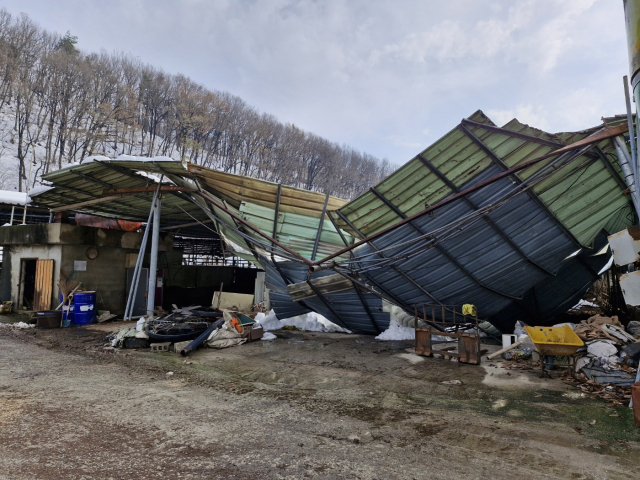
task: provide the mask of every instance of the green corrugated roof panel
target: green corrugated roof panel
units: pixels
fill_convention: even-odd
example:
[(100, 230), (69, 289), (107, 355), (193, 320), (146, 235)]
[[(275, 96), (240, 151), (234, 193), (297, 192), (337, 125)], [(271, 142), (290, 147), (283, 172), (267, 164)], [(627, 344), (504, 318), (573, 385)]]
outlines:
[[(534, 187), (534, 191), (556, 218), (568, 228), (580, 243), (588, 247), (602, 228), (613, 217), (629, 210), (629, 199), (620, 183), (621, 174), (611, 143), (608, 139), (597, 146), (611, 157), (610, 162), (619, 177), (615, 178), (603, 161), (591, 150)], [(385, 198), (406, 215), (410, 216), (450, 195), (452, 191), (416, 157), (378, 184), (376, 188)], [(452, 130), (420, 154), (427, 159), (458, 188), (493, 164), (492, 157), (463, 132), (460, 126)], [(465, 127), (483, 143), (499, 159), (510, 168), (554, 151), (558, 147), (529, 139), (515, 137), (504, 131), (495, 131), (465, 122)], [(366, 236), (393, 225), (401, 219), (370, 190), (339, 210)], [(600, 127), (577, 132), (550, 134), (523, 124), (514, 119), (501, 128), (561, 145), (573, 143), (595, 133)], [(517, 173), (518, 178), (526, 180), (542, 170), (557, 158), (553, 157)], [(482, 112), (477, 111), (468, 120), (491, 126), (495, 126)], [(346, 230), (352, 230), (333, 214), (338, 225)], [(622, 225), (624, 220), (616, 223)]]
[[(319, 224), (318, 218), (287, 212), (280, 212), (278, 220), (276, 239), (302, 256), (310, 260)], [(267, 234), (272, 236), (275, 210), (248, 202), (242, 202), (240, 209), (243, 218)], [(321, 233), (318, 249), (317, 258), (322, 258), (344, 247), (344, 243), (330, 220), (325, 219)], [(351, 236), (345, 233), (346, 242), (351, 242)]]
[[(34, 200), (40, 205), (51, 208), (74, 204), (96, 199), (103, 196), (102, 191), (114, 188), (120, 189), (145, 186), (156, 184), (155, 180), (136, 173), (138, 171), (149, 173), (159, 173), (158, 167), (151, 162), (121, 160), (119, 161), (96, 161), (84, 163), (80, 165), (72, 165), (43, 176), (43, 179), (53, 183), (56, 188), (35, 196)], [(139, 221), (146, 221), (153, 193), (141, 193), (134, 195), (128, 195), (115, 200), (75, 208), (72, 210), (89, 214)], [(188, 217), (185, 211), (200, 220), (206, 217), (198, 207), (170, 192), (164, 196), (162, 217), (164, 221), (183, 220)], [(162, 161), (163, 168), (184, 174), (185, 170), (180, 162)]]
[[(416, 157), (377, 185), (376, 189), (388, 200), (409, 216), (424, 209), (426, 204), (436, 203), (451, 193), (450, 188)], [(440, 170), (456, 185), (460, 186), (492, 163), (461, 130), (455, 128), (420, 154)], [(399, 217), (394, 213), (372, 192), (368, 192), (339, 209), (365, 236), (397, 222)], [(479, 123), (488, 123), (493, 125), (483, 113), (479, 111), (469, 118)], [(351, 230), (338, 220), (341, 227)]]

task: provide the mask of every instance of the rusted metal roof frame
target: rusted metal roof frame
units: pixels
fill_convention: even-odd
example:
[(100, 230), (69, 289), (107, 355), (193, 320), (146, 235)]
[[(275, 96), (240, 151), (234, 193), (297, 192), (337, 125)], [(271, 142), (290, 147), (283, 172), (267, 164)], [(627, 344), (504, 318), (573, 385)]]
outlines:
[[(476, 283), (480, 287), (486, 289), (506, 298), (514, 300), (521, 300), (519, 298), (494, 289), (481, 281), (465, 267), (445, 248), (440, 244), (437, 243), (432, 246), (443, 255), (461, 271)], [(402, 219), (406, 219), (408, 217), (379, 192), (373, 186), (370, 190)], [(411, 220), (408, 224), (418, 233), (423, 236), (428, 234), (415, 225)]]
[[(430, 293), (422, 286), (416, 282), (405, 272), (396, 265), (392, 265), (391, 268), (397, 273), (437, 303), (442, 304), (439, 300)], [(411, 306), (386, 289), (384, 287), (367, 275), (367, 279), (387, 295), (388, 298), (392, 300), (393, 303), (405, 309), (410, 310)], [(349, 224), (352, 229), (358, 232), (358, 229), (338, 210), (334, 212), (341, 217), (341, 219)], [(387, 258), (385, 254), (379, 251), (373, 242), (369, 242), (369, 245), (380, 257)]]
[(560, 148), (566, 145), (566, 143), (560, 141), (556, 142), (533, 136), (507, 129), (484, 123), (478, 122), (466, 118), (461, 121), (462, 125), (472, 126), (478, 128), (520, 139), (530, 142), (537, 143), (555, 148)]

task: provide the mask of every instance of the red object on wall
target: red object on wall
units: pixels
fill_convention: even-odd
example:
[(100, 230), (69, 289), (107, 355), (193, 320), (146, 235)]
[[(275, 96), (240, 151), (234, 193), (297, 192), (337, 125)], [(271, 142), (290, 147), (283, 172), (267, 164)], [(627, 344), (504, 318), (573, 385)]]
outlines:
[(142, 222), (137, 222), (103, 217), (92, 215), (77, 213), (75, 219), (77, 225), (116, 230), (131, 232), (139, 230), (142, 226)]

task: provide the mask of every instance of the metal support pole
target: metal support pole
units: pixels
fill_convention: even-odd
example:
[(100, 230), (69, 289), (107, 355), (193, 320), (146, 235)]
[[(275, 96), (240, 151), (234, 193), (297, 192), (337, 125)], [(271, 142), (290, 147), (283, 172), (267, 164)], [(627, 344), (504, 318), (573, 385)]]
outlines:
[(311, 261), (315, 261), (318, 248), (322, 231), (324, 220), (326, 214), (328, 202), (330, 197), (329, 193), (326, 193), (325, 201), (320, 219), (318, 228), (313, 248), (311, 256)]
[(626, 145), (622, 137), (616, 137), (614, 141), (614, 145), (620, 166), (624, 176), (626, 184), (629, 189), (631, 198), (635, 208), (637, 217), (640, 219), (640, 204), (636, 190), (637, 190), (634, 175), (632, 168), (632, 162), (629, 156)]
[(127, 320), (131, 320), (133, 313), (133, 308), (137, 294), (139, 284), (139, 280), (145, 255), (149, 229), (151, 228), (153, 219), (153, 207), (152, 207), (150, 216), (146, 227), (138, 254), (130, 288), (129, 296), (127, 300), (124, 319)]
[(148, 219), (136, 262), (128, 299), (127, 300), (124, 319), (126, 320), (131, 319), (133, 311), (133, 307), (137, 293), (139, 284), (139, 279), (145, 254), (149, 231), (152, 225), (154, 212), (154, 207), (160, 191), (160, 184), (155, 193), (152, 201)]
[(24, 207), (23, 216), (22, 225), (25, 225), (26, 223), (27, 206), (26, 203)]
[(10, 221), (10, 226), (14, 225), (13, 224), (14, 215), (15, 211), (15, 206), (12, 206)]
[(154, 208), (154, 218), (152, 231), (151, 248), (150, 258), (149, 279), (149, 284), (147, 302), (147, 316), (152, 320), (155, 306), (155, 295), (157, 272), (158, 249), (160, 228), (161, 206), (161, 202), (160, 198), (157, 198)]
[[(631, 164), (634, 178), (634, 182), (637, 185), (636, 179), (638, 178), (638, 158), (637, 154), (638, 148), (636, 136), (634, 132), (630, 99), (628, 80), (627, 76), (623, 76), (625, 98), (627, 119), (629, 139), (631, 154)], [(640, 203), (640, 195), (636, 188), (635, 197), (637, 202)]]

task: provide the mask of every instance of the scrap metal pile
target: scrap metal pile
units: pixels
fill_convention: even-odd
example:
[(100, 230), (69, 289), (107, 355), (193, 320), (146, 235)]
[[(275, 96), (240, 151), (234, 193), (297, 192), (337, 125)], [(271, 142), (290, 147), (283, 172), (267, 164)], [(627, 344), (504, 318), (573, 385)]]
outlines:
[(152, 341), (159, 342), (181, 342), (195, 339), (206, 330), (223, 315), (223, 311), (213, 311), (201, 312), (195, 308), (189, 308), (187, 309), (179, 309), (169, 314), (146, 321), (145, 326), (145, 331), (147, 335)]
[(177, 308), (171, 313), (152, 318), (143, 317), (139, 322), (138, 326), (133, 328), (125, 328), (107, 337), (105, 341), (110, 347), (123, 348), (144, 348), (151, 347), (152, 351), (172, 351), (186, 357), (193, 351), (205, 345), (212, 348), (223, 348), (261, 339), (263, 335), (263, 327), (247, 314), (235, 311), (226, 310), (222, 311), (215, 308), (188, 307), (181, 309)]
[[(596, 397), (609, 401), (614, 405), (628, 405), (631, 397), (631, 389), (636, 380), (640, 359), (640, 321), (631, 321), (624, 327), (616, 316), (610, 317), (597, 314), (577, 323), (567, 323), (544, 329), (537, 327), (526, 327), (526, 334), (518, 324), (514, 333), (518, 340), (515, 344), (502, 350), (506, 361), (499, 364), (502, 368), (509, 369), (537, 371), (549, 375), (558, 369), (562, 369), (564, 381), (576, 386), (581, 392), (581, 396)], [(560, 342), (561, 338), (557, 338), (556, 344), (563, 349), (570, 345), (574, 352), (566, 356), (545, 355), (551, 342), (545, 345), (538, 342), (540, 338), (530, 337), (531, 331), (542, 330), (548, 332), (551, 338), (554, 330), (571, 329), (579, 342)], [(519, 345), (514, 349), (508, 350), (514, 345)]]

